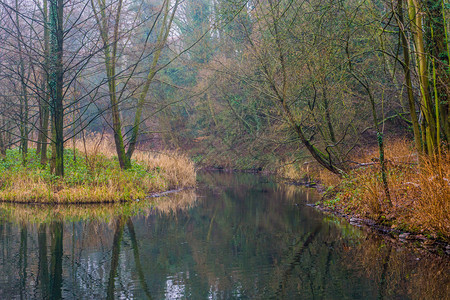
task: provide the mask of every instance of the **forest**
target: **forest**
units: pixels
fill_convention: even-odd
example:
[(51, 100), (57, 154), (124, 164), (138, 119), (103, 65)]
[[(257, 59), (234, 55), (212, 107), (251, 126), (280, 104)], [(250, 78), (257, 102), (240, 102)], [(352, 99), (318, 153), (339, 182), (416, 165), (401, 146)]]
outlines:
[[(6, 200), (26, 202), (42, 199), (75, 202), (92, 195), (98, 200), (108, 191), (107, 200), (140, 198), (150, 191), (195, 185), (195, 167), (274, 172), (285, 180), (324, 184), (326, 192), (322, 206), (335, 210), (349, 211), (398, 227), (419, 228), (443, 238), (450, 237), (450, 134), (448, 17), (450, 4), (441, 0), (80, 0), (0, 0), (0, 146), (2, 178), (0, 196)], [(164, 164), (174, 171), (160, 171)], [(148, 159), (159, 156), (157, 163)]]
[(450, 2), (446, 0), (0, 0), (0, 299), (434, 299), (448, 299), (450, 294), (450, 67), (449, 29)]

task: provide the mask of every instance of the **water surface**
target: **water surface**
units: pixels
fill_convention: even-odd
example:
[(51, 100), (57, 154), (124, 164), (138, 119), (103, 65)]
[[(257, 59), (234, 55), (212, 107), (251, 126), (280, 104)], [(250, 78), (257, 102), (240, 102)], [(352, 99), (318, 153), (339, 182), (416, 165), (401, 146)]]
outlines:
[(448, 299), (450, 291), (449, 272), (449, 259), (394, 245), (382, 238), (349, 225), (344, 221), (323, 214), (304, 204), (318, 200), (315, 191), (273, 183), (268, 177), (246, 174), (204, 173), (199, 175), (199, 189), (159, 199), (155, 205), (142, 201), (123, 206), (37, 207), (0, 204), (0, 299), (210, 299)]

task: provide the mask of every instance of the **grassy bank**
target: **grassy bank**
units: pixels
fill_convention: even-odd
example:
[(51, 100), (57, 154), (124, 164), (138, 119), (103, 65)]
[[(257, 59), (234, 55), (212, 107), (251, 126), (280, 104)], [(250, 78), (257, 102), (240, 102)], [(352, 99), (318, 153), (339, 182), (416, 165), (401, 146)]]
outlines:
[(152, 193), (178, 188), (190, 187), (195, 185), (195, 169), (193, 164), (186, 156), (175, 153), (159, 154), (155, 153), (137, 152), (132, 162), (132, 168), (128, 170), (121, 170), (117, 159), (109, 148), (112, 143), (106, 139), (93, 137), (88, 143), (78, 142), (74, 150), (65, 149), (65, 178), (59, 178), (52, 174), (48, 165), (43, 167), (40, 165), (39, 158), (34, 149), (29, 150), (26, 167), (22, 164), (21, 155), (18, 149), (7, 150), (6, 157), (0, 160), (0, 200), (8, 202), (41, 203), (85, 203), (118, 202), (142, 199)]
[(342, 178), (320, 171), (313, 166), (303, 166), (297, 169), (290, 167), (283, 170), (282, 176), (295, 180), (311, 179), (321, 183), (327, 188), (321, 204), (327, 208), (346, 214), (362, 218), (367, 218), (400, 231), (404, 231), (422, 235), (429, 238), (437, 238), (450, 242), (450, 157), (448, 153), (443, 155), (439, 163), (434, 162), (426, 157), (422, 157), (422, 163), (418, 164), (418, 158), (409, 142), (405, 141), (395, 141), (388, 144), (386, 154), (388, 169), (388, 182), (391, 199), (391, 204), (387, 198), (382, 183), (379, 164), (373, 159), (378, 156), (377, 148), (366, 150), (353, 160), (358, 163), (352, 171)]

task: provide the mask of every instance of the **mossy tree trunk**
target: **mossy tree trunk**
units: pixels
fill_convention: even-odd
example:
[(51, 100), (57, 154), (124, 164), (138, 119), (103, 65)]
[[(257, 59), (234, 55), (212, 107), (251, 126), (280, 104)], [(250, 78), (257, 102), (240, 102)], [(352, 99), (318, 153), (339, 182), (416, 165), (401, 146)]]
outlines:
[(439, 144), (438, 140), (435, 113), (434, 115), (432, 100), (430, 92), (429, 72), (426, 48), (425, 47), (424, 30), (423, 15), (424, 17), (423, 4), (417, 0), (408, 0), (408, 15), (414, 42), (416, 57), (416, 65), (419, 81), (421, 96), (421, 100), (420, 104), (422, 113), (424, 118), (421, 125), (422, 129), (422, 140), (425, 152), (430, 155), (435, 155), (437, 152)]
[(396, 20), (399, 27), (399, 32), (403, 55), (404, 57), (403, 67), (405, 78), (409, 108), (413, 130), (416, 149), (418, 153), (422, 153), (423, 149), (422, 145), (422, 141), (419, 122), (416, 110), (416, 106), (415, 101), (411, 76), (411, 60), (409, 47), (405, 29), (404, 17), (403, 8), (403, 0), (398, 0), (397, 7), (397, 16)]
[(117, 49), (119, 37), (119, 28), (123, 1), (119, 0), (115, 12), (113, 28), (113, 36), (109, 37), (109, 27), (110, 21), (106, 13), (107, 8), (105, 2), (101, 0), (96, 1), (97, 6), (95, 5), (94, 0), (91, 0), (91, 4), (100, 33), (104, 48), (104, 55), (110, 102), (111, 107), (112, 121), (113, 121), (112, 128), (114, 132), (114, 138), (116, 150), (120, 166), (123, 169), (128, 169), (131, 167), (131, 163), (126, 154), (122, 131), (122, 127), (120, 115), (119, 101), (117, 98), (116, 70), (117, 54)]
[(387, 171), (385, 157), (384, 138), (382, 130), (380, 128), (376, 107), (375, 99), (370, 86), (366, 78), (361, 78), (353, 72), (351, 61), (349, 56), (349, 66), (351, 75), (361, 84), (366, 91), (370, 102), (372, 114), (373, 123), (377, 133), (377, 140), (379, 153), (379, 157), (381, 172), (381, 178), (388, 206), (392, 206), (392, 202), (390, 192), (387, 176)]
[(444, 0), (427, 0), (426, 6), (428, 18), (427, 27), (427, 50), (431, 59), (431, 64), (429, 64), (431, 68), (434, 95), (435, 109), (437, 143), (439, 143), (441, 133), (444, 140), (448, 143), (450, 138), (449, 100), (448, 91), (450, 88), (449, 63), (449, 57), (446, 25), (444, 11)]
[(145, 102), (150, 86), (156, 74), (159, 70), (157, 66), (160, 56), (169, 35), (172, 22), (174, 18), (179, 2), (178, 0), (175, 1), (174, 5), (171, 10), (171, 1), (165, 0), (162, 8), (164, 13), (153, 56), (153, 60), (150, 69), (139, 96), (130, 140), (128, 150), (125, 149), (124, 136), (122, 129), (122, 124), (119, 105), (120, 101), (117, 96), (116, 71), (116, 63), (119, 58), (117, 55), (117, 48), (120, 37), (119, 32), (123, 1), (119, 0), (115, 9), (114, 21), (113, 25), (112, 36), (110, 36), (110, 30), (111, 22), (107, 12), (107, 7), (105, 2), (101, 0), (91, 0), (91, 4), (100, 34), (103, 42), (105, 63), (108, 83), (109, 94), (113, 124), (114, 138), (117, 153), (120, 166), (123, 170), (131, 168), (131, 158), (134, 152), (139, 135), (139, 131), (142, 120), (142, 116)]
[(158, 36), (156, 44), (156, 48), (152, 63), (138, 100), (137, 107), (134, 120), (134, 124), (132, 130), (132, 134), (129, 142), (129, 146), (127, 152), (127, 157), (130, 161), (135, 150), (136, 144), (138, 140), (140, 125), (142, 121), (142, 117), (145, 100), (147, 96), (150, 86), (158, 70), (157, 65), (162, 51), (169, 35), (171, 27), (179, 2), (180, 1), (176, 0), (173, 10), (169, 19), (170, 1), (165, 1), (164, 14), (162, 24)]
[(17, 45), (19, 60), (19, 64), (20, 90), (19, 98), (20, 106), (19, 104), (20, 116), (20, 146), (22, 154), (22, 162), (25, 166), (27, 162), (28, 144), (28, 136), (29, 132), (28, 125), (28, 112), (29, 112), (27, 84), (28, 77), (25, 70), (25, 65), (23, 49), (22, 45), (24, 41), (22, 34), (21, 27), (19, 19), (19, 4), (18, 0), (15, 0), (15, 11), (17, 34)]
[[(399, 26), (400, 40), (403, 51), (404, 61), (403, 65), (415, 140), (417, 149), (420, 154), (427, 154), (437, 159), (441, 156), (443, 141), (449, 146), (450, 131), (449, 106), (448, 92), (450, 84), (449, 67), (449, 52), (447, 42), (447, 33), (443, 0), (428, 0), (424, 1), (412, 0), (406, 0), (408, 18), (404, 22), (403, 11), (403, 0), (397, 0), (397, 22)], [(420, 90), (419, 108), (423, 118), (420, 125), (417, 116), (412, 87), (410, 66), (411, 62), (411, 50), (415, 56), (415, 67), (417, 71)], [(408, 27), (411, 32), (414, 48), (409, 47), (406, 34)]]
[(52, 124), (54, 133), (52, 140), (55, 150), (55, 174), (58, 176), (64, 176), (64, 161), (63, 157), (64, 151), (64, 142), (63, 125), (64, 118), (63, 95), (63, 41), (64, 37), (63, 26), (63, 16), (64, 0), (50, 0), (50, 16), (49, 20), (50, 42), (49, 67), (49, 81), (50, 105), (52, 116)]
[(40, 156), (41, 165), (46, 165), (47, 161), (48, 130), (49, 126), (49, 113), (50, 115), (49, 106), (49, 93), (48, 84), (49, 80), (48, 76), (49, 66), (49, 35), (48, 12), (48, 0), (44, 0), (42, 12), (43, 12), (44, 34), (44, 66), (42, 82), (42, 90), (41, 95), (39, 101), (39, 130), (38, 137), (37, 152)]

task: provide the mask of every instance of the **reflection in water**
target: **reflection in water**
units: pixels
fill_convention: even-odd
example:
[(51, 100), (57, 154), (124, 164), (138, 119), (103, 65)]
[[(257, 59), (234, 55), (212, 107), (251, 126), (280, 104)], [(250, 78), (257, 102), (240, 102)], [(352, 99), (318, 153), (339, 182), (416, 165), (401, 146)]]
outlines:
[(44, 299), (83, 298), (113, 299), (118, 298), (168, 299), (177, 298), (206, 299), (252, 298), (319, 299), (447, 299), (449, 294), (449, 259), (395, 246), (384, 239), (362, 231), (336, 218), (326, 216), (303, 204), (307, 201), (315, 201), (314, 192), (275, 184), (266, 178), (254, 175), (213, 173), (200, 175), (200, 188), (198, 192), (190, 191), (159, 199), (154, 203), (143, 201), (120, 206), (84, 206), (77, 210), (72, 207), (35, 207), (4, 205), (0, 206), (0, 285), (0, 298), (40, 298)]
[(38, 228), (38, 266), (37, 279), (37, 283), (42, 294), (42, 298), (49, 299), (49, 281), (50, 279), (48, 271), (47, 250), (47, 241), (46, 228), (46, 224), (40, 224)]
[(144, 292), (148, 299), (153, 299), (150, 295), (149, 289), (147, 284), (145, 280), (145, 276), (141, 265), (139, 251), (138, 244), (134, 227), (133, 223), (131, 218), (128, 218), (127, 223), (127, 225), (130, 237), (132, 247), (133, 251), (133, 255), (136, 268), (140, 284)]
[(62, 299), (62, 279), (63, 265), (62, 261), (63, 255), (63, 222), (54, 222), (50, 224), (51, 246), (50, 276), (50, 292), (51, 298), (58, 299)]
[(141, 201), (135, 201), (123, 204), (107, 204), (97, 205), (93, 204), (83, 205), (38, 205), (34, 204), (28, 205), (24, 204), (0, 203), (0, 220), (9, 221), (15, 223), (32, 223), (37, 224), (48, 223), (56, 221), (68, 221), (72, 222), (79, 221), (95, 221), (108, 222), (114, 220), (119, 217), (123, 217), (141, 215), (148, 215), (155, 211), (161, 214), (169, 214), (187, 210), (195, 205), (197, 198), (195, 190), (187, 190), (172, 195), (168, 197), (155, 198), (151, 201), (147, 200)]
[(378, 287), (378, 299), (392, 299), (399, 294), (403, 294), (415, 299), (450, 299), (450, 276), (449, 278), (450, 265), (448, 257), (437, 257), (433, 255), (425, 253), (416, 249), (395, 248), (391, 242), (379, 237), (373, 237), (355, 247), (348, 247), (343, 254), (344, 261), (348, 262), (343, 266), (348, 268), (350, 264), (359, 268), (360, 276), (366, 276), (372, 279)]
[(107, 294), (107, 299), (114, 299), (115, 281), (117, 273), (117, 269), (119, 264), (119, 259), (120, 247), (122, 240), (124, 225), (125, 221), (123, 217), (119, 217), (119, 218), (116, 222), (116, 228), (114, 234), (113, 242), (112, 247), (112, 251), (109, 276)]

